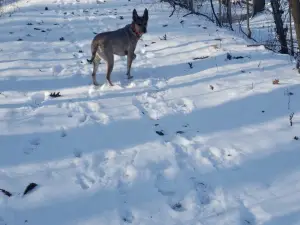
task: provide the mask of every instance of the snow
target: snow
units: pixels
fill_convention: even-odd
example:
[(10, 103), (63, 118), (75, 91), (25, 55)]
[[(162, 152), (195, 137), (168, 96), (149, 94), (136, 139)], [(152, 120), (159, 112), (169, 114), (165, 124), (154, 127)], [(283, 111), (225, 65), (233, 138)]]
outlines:
[[(15, 225), (25, 224), (36, 225), (149, 224), (236, 225), (259, 224), (265, 225), (300, 224), (300, 175), (299, 152), (300, 142), (297, 138), (300, 134), (300, 108), (297, 98), (300, 93), (299, 77), (289, 57), (271, 52), (261, 47), (246, 47), (250, 42), (225, 29), (218, 28), (202, 17), (192, 16), (182, 17), (183, 13), (169, 17), (172, 8), (167, 4), (158, 2), (133, 0), (111, 0), (94, 2), (90, 0), (26, 1), (21, 0), (17, 3), (20, 9), (11, 15), (7, 14), (1, 18), (0, 35), (0, 131), (0, 188), (10, 192), (11, 198), (0, 192), (0, 225)], [(94, 88), (91, 84), (92, 66), (86, 62), (90, 55), (90, 42), (96, 33), (119, 28), (130, 22), (133, 8), (141, 14), (146, 6), (149, 11), (149, 31), (138, 44), (132, 70), (133, 80), (127, 81), (126, 76), (126, 57), (115, 57), (115, 67), (112, 74), (113, 87), (106, 85), (104, 75), (106, 66), (101, 63), (97, 78), (102, 87)], [(39, 186), (27, 195), (22, 195), (27, 185), (33, 182)], [(61, 97), (53, 98), (48, 95), (59, 92)], [(279, 79), (279, 84), (273, 84), (273, 79)], [(289, 121), (291, 112), (293, 125)], [(233, 57), (229, 61), (227, 53)]]

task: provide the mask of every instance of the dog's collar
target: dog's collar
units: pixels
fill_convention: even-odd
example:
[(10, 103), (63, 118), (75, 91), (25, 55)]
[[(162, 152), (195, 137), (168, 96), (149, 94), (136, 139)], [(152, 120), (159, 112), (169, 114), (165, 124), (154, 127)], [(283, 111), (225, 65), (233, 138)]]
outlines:
[(137, 38), (141, 38), (142, 34), (143, 33), (139, 33), (135, 28), (134, 24), (132, 22), (131, 27), (131, 28), (133, 32), (137, 37)]

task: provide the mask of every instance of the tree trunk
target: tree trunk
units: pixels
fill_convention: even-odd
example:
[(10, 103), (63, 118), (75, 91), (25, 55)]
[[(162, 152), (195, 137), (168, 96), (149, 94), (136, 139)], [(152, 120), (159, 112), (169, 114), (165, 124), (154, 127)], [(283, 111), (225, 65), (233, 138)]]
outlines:
[(219, 19), (221, 26), (223, 22), (222, 19), (222, 2), (223, 1), (219, 0)]
[(288, 54), (287, 40), (286, 39), (287, 31), (288, 30), (283, 27), (282, 14), (283, 11), (280, 8), (279, 0), (271, 0), (271, 4), (272, 8), (274, 21), (276, 26), (276, 31), (279, 41), (281, 45), (281, 50), (279, 51), (283, 54)]
[(251, 38), (252, 34), (251, 35), (250, 22), (250, 11), (249, 7), (250, 9), (249, 4), (249, 0), (247, 0), (247, 4), (246, 2), (247, 6), (247, 27), (248, 33), (247, 34), (248, 38)]
[(289, 26), (290, 34), (290, 38), (291, 46), (290, 44), (291, 51), (291, 55), (294, 56), (294, 45), (293, 34), (292, 21), (292, 17), (291, 6), (292, 6), (290, 1), (289, 0), (290, 5), (289, 3), (289, 11), (288, 9), (289, 15)]
[(231, 29), (232, 30), (233, 30), (232, 23), (232, 11), (231, 13), (232, 7), (231, 8), (232, 5), (231, 0), (228, 0), (227, 5), (228, 3), (227, 8), (227, 17), (229, 25)]
[(252, 17), (253, 17), (258, 13), (264, 11), (265, 7), (265, 0), (253, 0), (252, 11)]
[(210, 1), (212, 12), (216, 20), (217, 25), (220, 27), (222, 26), (215, 12), (213, 4), (213, 0), (210, 0)]
[(190, 11), (193, 12), (194, 12), (194, 0), (189, 0), (188, 4), (189, 8)]
[(298, 45), (298, 49), (300, 49), (300, 0), (290, 0), (290, 2), (291, 6), (290, 4), (291, 9), (294, 22), (296, 33)]

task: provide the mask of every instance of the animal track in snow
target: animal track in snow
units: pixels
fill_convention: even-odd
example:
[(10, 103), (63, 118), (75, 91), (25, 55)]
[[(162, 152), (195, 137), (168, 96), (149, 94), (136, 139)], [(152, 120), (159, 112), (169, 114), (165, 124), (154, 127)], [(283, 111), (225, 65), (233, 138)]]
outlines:
[(181, 99), (177, 99), (171, 100), (165, 99), (164, 94), (165, 96), (165, 91), (158, 91), (154, 92), (147, 92), (141, 95), (136, 97), (140, 104), (144, 109), (147, 113), (150, 118), (154, 120), (157, 120), (164, 116), (169, 114), (180, 113), (189, 113), (193, 110), (194, 106), (193, 102), (190, 100), (185, 98)]
[(60, 136), (62, 137), (66, 137), (67, 135), (66, 131), (64, 127), (62, 127), (60, 131), (61, 132)]
[(60, 75), (61, 72), (65, 69), (64, 66), (63, 66), (59, 64), (52, 67), (52, 72), (53, 76), (57, 76)]
[(80, 185), (81, 188), (85, 190), (90, 188), (95, 182), (95, 180), (84, 173), (82, 173), (78, 172), (76, 175), (77, 181), (76, 179), (76, 183)]
[(90, 188), (95, 184), (100, 182), (105, 184), (106, 175), (105, 168), (107, 162), (102, 154), (95, 154), (91, 156), (85, 157), (82, 156), (82, 154), (81, 150), (75, 149), (74, 154), (76, 158), (75, 163), (77, 169), (76, 176), (76, 183), (79, 184), (82, 189), (86, 189)]
[(36, 137), (37, 138), (34, 138), (30, 140), (29, 141), (30, 146), (25, 148), (24, 151), (24, 153), (28, 155), (29, 154), (30, 154), (38, 148), (40, 144), (40, 138)]
[(134, 217), (131, 211), (129, 210), (121, 210), (120, 214), (122, 221), (124, 221), (126, 223), (132, 223), (134, 219)]
[(71, 103), (73, 102), (69, 103), (65, 106), (69, 111), (67, 115), (69, 117), (73, 117), (77, 116), (78, 120), (78, 123), (83, 123), (89, 120), (94, 121), (101, 124), (105, 124), (109, 122), (109, 116), (108, 116), (104, 113), (100, 112), (101, 107), (99, 103), (95, 102), (81, 103)]
[(203, 205), (206, 205), (210, 203), (211, 201), (211, 190), (208, 186), (208, 185), (203, 182), (200, 182), (195, 179), (196, 178), (191, 178), (192, 183), (194, 188), (196, 192), (198, 201)]
[(35, 108), (38, 107), (40, 107), (43, 102), (49, 98), (49, 94), (51, 93), (45, 92), (36, 92), (38, 93), (34, 93), (30, 96), (29, 97), (29, 105)]
[(76, 180), (75, 182), (80, 185), (81, 188), (85, 190), (86, 189), (90, 188), (96, 181), (95, 179), (95, 175), (91, 169), (90, 168), (90, 163), (88, 159), (81, 158), (79, 159), (78, 160), (77, 169), (78, 171), (76, 173)]

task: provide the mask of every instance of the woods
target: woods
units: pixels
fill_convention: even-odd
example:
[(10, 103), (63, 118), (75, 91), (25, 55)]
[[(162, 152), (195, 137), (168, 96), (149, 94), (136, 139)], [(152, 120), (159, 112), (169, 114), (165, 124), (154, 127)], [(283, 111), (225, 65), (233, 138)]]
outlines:
[(254, 41), (256, 45), (264, 45), (267, 49), (284, 54), (289, 54), (296, 57), (299, 53), (300, 33), (300, 0), (164, 0), (164, 1), (180, 8), (184, 8), (188, 10), (193, 14), (204, 16), (221, 27), (226, 27), (235, 32), (241, 33), (250, 39)]

